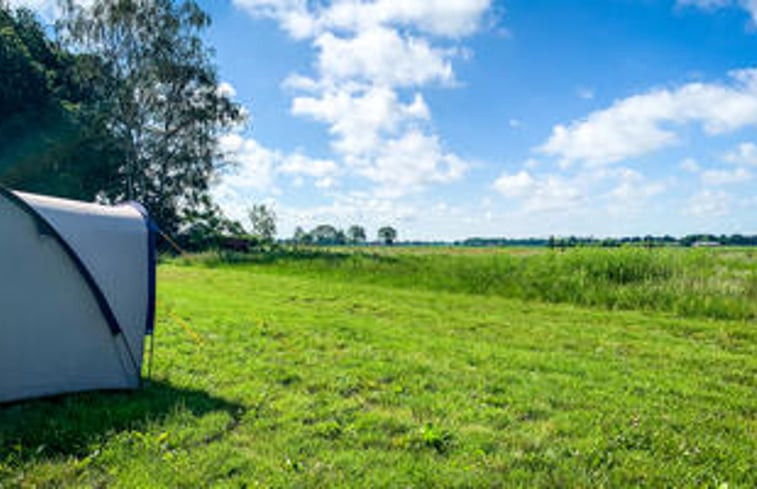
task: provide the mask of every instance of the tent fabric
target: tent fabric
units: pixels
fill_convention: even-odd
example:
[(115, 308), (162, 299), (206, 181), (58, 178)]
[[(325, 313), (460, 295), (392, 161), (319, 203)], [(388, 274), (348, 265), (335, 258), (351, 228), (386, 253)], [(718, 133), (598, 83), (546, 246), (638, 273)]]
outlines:
[(154, 305), (154, 279), (153, 238), (148, 218), (139, 208), (129, 205), (110, 207), (5, 190), (0, 187), (0, 402), (85, 390), (132, 388), (139, 386), (145, 330), (151, 331)]

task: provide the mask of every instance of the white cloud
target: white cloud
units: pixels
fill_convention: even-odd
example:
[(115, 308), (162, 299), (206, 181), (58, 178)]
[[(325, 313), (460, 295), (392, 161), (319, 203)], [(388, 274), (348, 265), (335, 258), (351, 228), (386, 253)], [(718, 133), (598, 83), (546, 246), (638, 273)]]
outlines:
[(550, 174), (537, 175), (527, 170), (527, 161), (522, 170), (515, 173), (504, 172), (494, 183), (493, 188), (516, 205), (516, 212), (534, 219), (534, 213), (539, 213), (539, 219), (555, 216), (565, 216), (570, 215), (572, 219), (588, 218), (603, 221), (607, 224), (607, 219), (615, 219), (619, 216), (641, 216), (648, 212), (659, 200), (654, 198), (663, 194), (669, 188), (670, 182), (650, 180), (637, 171), (627, 168), (603, 169), (584, 169), (572, 175)]
[(692, 173), (696, 173), (700, 171), (700, 167), (697, 161), (693, 158), (689, 158), (682, 160), (679, 166), (682, 170)]
[(282, 84), (283, 87), (292, 90), (297, 90), (309, 92), (316, 92), (321, 89), (318, 81), (306, 76), (297, 74), (294, 74), (287, 77)]
[(292, 111), (293, 115), (306, 116), (329, 125), (329, 131), (334, 137), (331, 146), (353, 172), (378, 184), (376, 191), (386, 198), (393, 198), (421, 190), (432, 183), (446, 183), (460, 178), (467, 166), (458, 156), (443, 149), (436, 135), (426, 130), (419, 124), (430, 120), (430, 112), (422, 95), (417, 92), (410, 101), (401, 101), (395, 87), (426, 84), (435, 80), (452, 81), (452, 69), (443, 52), (432, 48), (426, 40), (403, 38), (395, 31), (381, 27), (357, 34), (351, 38), (339, 38), (329, 32), (320, 36), (314, 41), (319, 53), (317, 66), (319, 79), (315, 80), (298, 76), (290, 77), (288, 87), (304, 89), (311, 93), (293, 98)]
[(494, 188), (503, 195), (510, 198), (521, 198), (526, 196), (535, 190), (536, 182), (529, 172), (522, 170), (515, 174), (503, 173), (494, 183)]
[(703, 184), (716, 186), (720, 185), (724, 185), (742, 183), (746, 182), (752, 179), (753, 175), (747, 170), (743, 168), (738, 168), (733, 170), (721, 170), (715, 169), (703, 171), (700, 176)]
[(400, 102), (395, 91), (385, 87), (372, 87), (364, 91), (351, 91), (347, 89), (325, 93), (319, 97), (298, 97), (293, 100), (292, 111), (294, 115), (306, 115), (330, 125), (330, 132), (338, 137), (333, 143), (334, 150), (346, 155), (362, 155), (376, 150), (382, 144), (384, 134), (395, 134), (402, 123), (415, 119), (427, 119), (430, 114), (421, 94), (417, 94), (411, 103), (405, 104)]
[(272, 187), (275, 174), (275, 168), (281, 159), (281, 155), (277, 152), (267, 149), (252, 139), (246, 139), (237, 134), (229, 134), (220, 138), (220, 148), (226, 154), (229, 161), (234, 162), (236, 166), (226, 178), (229, 183), (238, 188), (248, 188), (258, 190), (265, 190)]
[(426, 39), (410, 37), (401, 37), (397, 31), (382, 27), (375, 27), (358, 33), (352, 37), (337, 37), (329, 31), (317, 37), (313, 44), (319, 49), (318, 68), (324, 82), (331, 85), (346, 81), (355, 82), (367, 82), (381, 86), (417, 86), (436, 80), (450, 82), (453, 74), (449, 58), (453, 53), (431, 47)]
[(328, 189), (333, 187), (336, 185), (336, 181), (334, 178), (330, 177), (324, 177), (317, 180), (316, 179), (315, 186), (318, 188), (324, 189)]
[(333, 161), (310, 158), (300, 153), (295, 153), (288, 155), (267, 148), (251, 138), (245, 138), (237, 134), (233, 133), (225, 135), (220, 138), (220, 148), (227, 160), (235, 164), (233, 168), (226, 174), (224, 182), (227, 186), (240, 192), (251, 191), (264, 193), (271, 190), (277, 192), (276, 180), (279, 175), (294, 176), (293, 184), (297, 186), (297, 180), (304, 176), (317, 179), (316, 185), (322, 188), (334, 186), (335, 182), (334, 178), (339, 172), (338, 165)]
[(444, 151), (437, 137), (427, 135), (413, 129), (399, 138), (386, 141), (375, 157), (363, 162), (356, 160), (359, 173), (380, 185), (378, 192), (385, 197), (401, 196), (407, 193), (420, 190), (429, 184), (453, 182), (461, 177), (468, 165), (455, 155)]
[(601, 200), (607, 199), (607, 210), (612, 219), (628, 220), (640, 216), (648, 216), (653, 211), (655, 203), (659, 201), (660, 197), (668, 188), (670, 183), (663, 181), (652, 181), (637, 171), (626, 168), (622, 168), (617, 171), (608, 173), (605, 177), (615, 181), (611, 190), (605, 195), (595, 191), (587, 191), (591, 194), (599, 194)]
[(731, 163), (749, 166), (757, 166), (757, 145), (750, 142), (746, 142), (738, 145), (738, 147), (734, 150), (725, 155), (725, 160)]
[(331, 28), (361, 30), (376, 23), (414, 27), (424, 32), (438, 36), (459, 37), (473, 33), (479, 26), (483, 14), (488, 8), (491, 0), (405, 0), (401, 1), (391, 0), (361, 1), (349, 0), (334, 3), (322, 16), (322, 23)]
[(224, 81), (219, 84), (216, 91), (219, 96), (224, 96), (228, 98), (232, 98), (236, 97), (237, 93), (236, 89), (229, 83)]
[(725, 191), (714, 191), (706, 189), (690, 198), (687, 205), (683, 210), (684, 214), (693, 216), (699, 218), (708, 218), (721, 217), (729, 214), (730, 210), (731, 197)]
[(718, 134), (757, 124), (757, 69), (731, 72), (730, 84), (690, 83), (674, 90), (661, 89), (617, 101), (609, 108), (591, 113), (585, 118), (566, 125), (556, 126), (547, 142), (537, 149), (542, 153), (559, 158), (565, 163), (580, 162), (590, 165), (603, 165), (641, 156), (675, 144), (679, 140), (673, 126), (689, 123), (699, 123), (707, 134)]
[(614, 187), (610, 193), (611, 197), (617, 201), (615, 205), (619, 204), (626, 207), (636, 205), (641, 201), (653, 196), (658, 195), (666, 190), (666, 185), (662, 182), (649, 182), (639, 173), (633, 170), (627, 169), (621, 169), (619, 176), (619, 183)]
[(353, 32), (361, 31), (377, 25), (390, 25), (400, 27), (413, 27), (425, 33), (440, 36), (456, 38), (470, 34), (477, 30), (484, 14), (490, 6), (490, 0), (379, 0), (372, 1), (352, 0), (344, 0), (332, 2), (300, 0), (234, 0), (234, 4), (255, 16), (264, 16), (276, 19), (291, 36), (298, 39), (317, 35), (327, 30), (345, 30)]
[[(314, 75), (292, 74), (284, 82), (284, 87), (296, 92), (291, 105), (292, 115), (310, 118), (328, 125), (332, 150), (341, 158), (345, 170), (376, 183), (375, 193), (394, 198), (424, 189), (427, 185), (450, 182), (460, 178), (468, 166), (459, 156), (443, 148), (431, 125), (431, 113), (419, 89), (431, 83), (450, 86), (454, 83), (453, 58), (467, 56), (467, 51), (460, 47), (438, 47), (439, 38), (457, 39), (476, 31), (492, 0), (341, 0), (332, 2), (299, 0), (235, 0), (235, 4), (253, 15), (272, 18), (295, 39), (310, 39), (315, 52)], [(411, 99), (401, 96), (399, 90), (411, 87), (417, 90)], [(321, 186), (327, 189), (331, 182), (322, 179)]]
[(296, 153), (286, 158), (285, 158), (278, 171), (285, 174), (305, 175), (318, 178), (322, 178), (332, 176), (337, 173), (338, 169), (336, 163), (330, 160), (324, 160), (312, 159), (299, 153)]
[(282, 28), (288, 32), (294, 39), (302, 39), (312, 36), (316, 31), (316, 19), (309, 9), (307, 0), (233, 0), (233, 3), (255, 17), (267, 17), (275, 19), (281, 24)]
[(522, 170), (515, 174), (503, 173), (494, 183), (494, 188), (505, 197), (522, 200), (524, 210), (535, 212), (541, 211), (566, 210), (574, 207), (583, 199), (582, 194), (577, 184), (557, 175), (547, 175), (536, 178), (526, 171)]
[(531, 170), (535, 169), (542, 165), (540, 161), (533, 158), (528, 158), (523, 164), (523, 168), (530, 170)]

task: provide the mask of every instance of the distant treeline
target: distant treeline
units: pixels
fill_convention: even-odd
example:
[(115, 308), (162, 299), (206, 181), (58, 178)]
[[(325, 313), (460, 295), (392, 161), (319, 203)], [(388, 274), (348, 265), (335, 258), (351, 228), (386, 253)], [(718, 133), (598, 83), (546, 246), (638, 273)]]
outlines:
[[(721, 246), (757, 246), (757, 235), (743, 235), (739, 234), (729, 235), (694, 234), (681, 237), (665, 236), (634, 236), (615, 238), (577, 237), (578, 236), (539, 238), (487, 238), (475, 237), (462, 240), (450, 241), (438, 240), (432, 241), (414, 240), (396, 241), (392, 244), (399, 246), (436, 247), (458, 246), (463, 247), (550, 247), (559, 248), (582, 247), (612, 247), (631, 246), (662, 247)], [(388, 244), (384, 241), (370, 241), (348, 238), (345, 234), (335, 230), (333, 238), (317, 231), (309, 234), (315, 239), (307, 239), (299, 238), (279, 240), (281, 244), (307, 244), (336, 246), (343, 245), (367, 245)]]
[(661, 236), (638, 236), (615, 238), (575, 237), (577, 236), (564, 237), (512, 239), (504, 238), (470, 238), (460, 241), (455, 241), (453, 245), (474, 247), (505, 246), (518, 247), (523, 246), (546, 247), (566, 247), (589, 246), (609, 247), (632, 246), (682, 246), (687, 247), (697, 245), (745, 246), (757, 246), (757, 235), (743, 235), (739, 234), (729, 235), (693, 234), (678, 238), (669, 235)]

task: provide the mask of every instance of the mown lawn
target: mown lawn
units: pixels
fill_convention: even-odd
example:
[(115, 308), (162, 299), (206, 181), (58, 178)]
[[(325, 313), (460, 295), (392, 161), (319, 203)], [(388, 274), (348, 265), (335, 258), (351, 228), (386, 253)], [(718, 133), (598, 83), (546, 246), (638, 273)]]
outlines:
[(754, 322), (683, 318), (661, 313), (605, 310), (522, 301), (503, 297), (377, 285), (256, 265), (207, 267), (166, 265), (159, 269), (159, 308), (152, 382), (137, 392), (88, 394), (0, 406), (0, 487), (60, 485), (146, 487), (539, 487), (757, 487), (757, 329)]

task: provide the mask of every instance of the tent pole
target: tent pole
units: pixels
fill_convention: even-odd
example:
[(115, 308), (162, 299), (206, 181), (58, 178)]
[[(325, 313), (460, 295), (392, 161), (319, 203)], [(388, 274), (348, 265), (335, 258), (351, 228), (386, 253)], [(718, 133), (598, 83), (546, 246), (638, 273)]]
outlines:
[(150, 336), (149, 350), (148, 359), (148, 381), (151, 381), (152, 377), (153, 352), (154, 350), (154, 331)]

